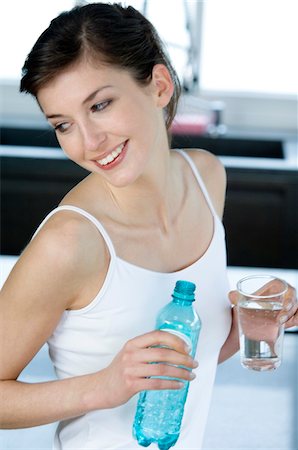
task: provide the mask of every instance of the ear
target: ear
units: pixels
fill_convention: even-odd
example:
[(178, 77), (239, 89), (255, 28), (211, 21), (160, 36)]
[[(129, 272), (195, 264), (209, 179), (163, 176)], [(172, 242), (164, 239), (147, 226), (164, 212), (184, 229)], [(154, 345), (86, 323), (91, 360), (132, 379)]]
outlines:
[(153, 67), (152, 74), (152, 78), (151, 82), (154, 94), (156, 98), (156, 102), (157, 106), (163, 108), (167, 106), (173, 94), (174, 90), (174, 84), (171, 76), (169, 71), (165, 65), (161, 64), (157, 64)]

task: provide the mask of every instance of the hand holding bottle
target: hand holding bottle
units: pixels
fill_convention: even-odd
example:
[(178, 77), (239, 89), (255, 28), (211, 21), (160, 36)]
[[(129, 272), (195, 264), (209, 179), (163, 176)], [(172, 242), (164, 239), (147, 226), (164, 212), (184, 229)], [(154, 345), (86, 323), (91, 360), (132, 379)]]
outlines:
[[(101, 372), (101, 380), (100, 387), (104, 386), (108, 404), (106, 407), (116, 407), (128, 401), (132, 396), (141, 391), (145, 390), (180, 389), (183, 385), (183, 383), (174, 379), (156, 378), (154, 377), (169, 377), (189, 381), (195, 378), (195, 374), (190, 371), (198, 365), (189, 354), (190, 350), (184, 341), (180, 338), (164, 331), (156, 330), (132, 339), (127, 342), (108, 367)], [(92, 393), (96, 396), (96, 391)]]

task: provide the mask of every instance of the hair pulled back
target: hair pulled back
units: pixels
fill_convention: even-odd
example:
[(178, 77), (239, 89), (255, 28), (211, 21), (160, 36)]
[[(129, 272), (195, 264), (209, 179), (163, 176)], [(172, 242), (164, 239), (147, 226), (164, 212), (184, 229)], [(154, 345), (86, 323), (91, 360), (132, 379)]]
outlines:
[(166, 125), (168, 129), (174, 119), (181, 90), (179, 80), (160, 39), (153, 25), (139, 12), (131, 6), (124, 7), (119, 4), (91, 3), (62, 13), (52, 20), (49, 26), (39, 37), (28, 56), (23, 67), (20, 91), (29, 93), (36, 97), (39, 89), (44, 86), (59, 73), (82, 58), (87, 57), (90, 61), (110, 64), (130, 71), (135, 80), (143, 86), (150, 82), (153, 68), (155, 64), (164, 64), (170, 72), (174, 85), (174, 93), (166, 109)]

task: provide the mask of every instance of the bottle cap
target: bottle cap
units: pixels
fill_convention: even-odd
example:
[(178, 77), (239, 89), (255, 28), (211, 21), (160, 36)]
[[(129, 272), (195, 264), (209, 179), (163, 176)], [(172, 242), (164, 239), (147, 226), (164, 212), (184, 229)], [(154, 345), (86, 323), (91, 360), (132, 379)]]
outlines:
[(191, 282), (182, 280), (178, 280), (176, 283), (174, 291), (172, 296), (177, 298), (186, 300), (190, 301), (194, 301), (195, 299), (194, 293), (196, 288), (195, 284)]

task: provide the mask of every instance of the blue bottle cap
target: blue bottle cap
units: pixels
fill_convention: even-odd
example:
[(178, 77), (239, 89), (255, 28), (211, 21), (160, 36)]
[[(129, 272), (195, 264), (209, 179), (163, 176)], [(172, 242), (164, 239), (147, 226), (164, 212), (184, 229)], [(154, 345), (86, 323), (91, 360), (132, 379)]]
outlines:
[(196, 287), (194, 283), (187, 281), (182, 280), (178, 280), (176, 283), (175, 288), (173, 293), (173, 297), (174, 297), (186, 300), (193, 301), (195, 300), (194, 294)]

